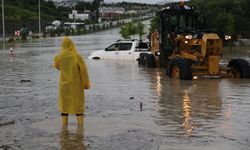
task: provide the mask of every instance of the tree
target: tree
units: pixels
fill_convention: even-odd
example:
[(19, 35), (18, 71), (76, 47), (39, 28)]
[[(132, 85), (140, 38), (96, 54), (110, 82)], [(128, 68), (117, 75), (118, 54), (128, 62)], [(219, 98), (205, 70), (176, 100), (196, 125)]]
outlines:
[(76, 9), (79, 10), (83, 11), (88, 10), (93, 10), (91, 2), (79, 2), (78, 4), (77, 2)]
[(95, 18), (97, 21), (100, 15), (99, 12), (99, 7), (102, 1), (103, 2), (105, 1), (103, 0), (95, 0), (92, 2), (93, 8), (94, 10), (92, 11), (95, 11), (96, 15), (95, 13)]
[(211, 29), (216, 31), (220, 33), (221, 34), (230, 34), (235, 36), (240, 35), (244, 37), (250, 37), (250, 13), (249, 9), (250, 5), (249, 0), (210, 0), (205, 2), (204, 4), (204, 0), (190, 0), (190, 4), (195, 6), (200, 14), (199, 16), (204, 20), (206, 20), (206, 25), (208, 29)]
[(120, 32), (121, 36), (125, 39), (128, 39), (132, 37), (130, 36), (135, 36), (136, 34), (139, 35), (140, 40), (141, 38), (145, 33), (145, 25), (140, 22), (133, 23), (131, 22), (125, 25), (120, 28), (121, 29)]
[(140, 39), (142, 39), (142, 37), (145, 33), (145, 25), (143, 23), (139, 22), (137, 22), (137, 34), (138, 34)]
[(151, 34), (158, 28), (159, 20), (159, 16), (158, 15), (154, 17), (150, 22), (149, 36), (149, 38)]
[(127, 39), (131, 38), (131, 36), (136, 34), (137, 33), (137, 29), (134, 23), (130, 22), (129, 23), (121, 27), (121, 29), (120, 33), (123, 38)]
[(121, 29), (120, 32), (121, 36), (125, 39), (129, 39), (130, 37), (130, 33), (128, 31), (128, 26), (125, 25), (120, 28)]

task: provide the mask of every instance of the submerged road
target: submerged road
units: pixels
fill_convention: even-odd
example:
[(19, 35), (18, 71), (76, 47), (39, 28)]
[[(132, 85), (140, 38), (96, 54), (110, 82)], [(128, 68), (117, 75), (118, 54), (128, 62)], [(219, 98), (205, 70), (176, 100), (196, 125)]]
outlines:
[[(87, 56), (93, 51), (105, 48), (120, 37), (118, 28), (110, 30), (82, 36), (76, 36), (72, 37), (79, 51), (84, 57), (89, 70), (92, 88), (86, 92), (86, 113), (84, 129), (77, 128), (75, 116), (70, 116), (69, 130), (65, 131), (61, 128), (60, 115), (57, 109), (58, 86), (59, 72), (53, 68), (53, 58), (60, 50), (60, 45), (62, 41), (62, 37), (43, 39), (10, 45), (4, 50), (0, 50), (0, 149), (19, 149), (32, 150), (57, 149), (124, 150), (165, 150), (169, 149), (188, 150), (200, 150), (223, 149), (232, 150), (239, 149), (250, 150), (250, 79), (204, 79), (189, 81), (173, 80), (165, 76), (165, 69), (150, 69), (138, 67), (137, 62), (114, 60), (88, 60)], [(224, 51), (222, 63), (234, 57), (245, 57), (249, 62), (250, 48), (245, 47), (238, 49), (234, 48), (231, 53)], [(7, 50), (13, 46), (15, 56), (10, 56)], [(139, 108), (142, 102), (142, 109)]]

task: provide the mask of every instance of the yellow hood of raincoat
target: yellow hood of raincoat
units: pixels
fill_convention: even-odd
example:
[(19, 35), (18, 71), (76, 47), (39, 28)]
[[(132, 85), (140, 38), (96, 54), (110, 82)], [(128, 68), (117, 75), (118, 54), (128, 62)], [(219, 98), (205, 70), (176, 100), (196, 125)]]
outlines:
[(63, 40), (60, 54), (55, 57), (54, 61), (54, 65), (59, 71), (60, 69), (59, 91), (59, 111), (63, 113), (67, 113), (71, 114), (82, 113), (84, 112), (84, 89), (89, 89), (90, 87), (90, 83), (89, 79), (86, 65), (83, 58), (82, 58), (80, 54), (78, 54), (75, 46), (73, 42), (67, 37), (66, 36)]

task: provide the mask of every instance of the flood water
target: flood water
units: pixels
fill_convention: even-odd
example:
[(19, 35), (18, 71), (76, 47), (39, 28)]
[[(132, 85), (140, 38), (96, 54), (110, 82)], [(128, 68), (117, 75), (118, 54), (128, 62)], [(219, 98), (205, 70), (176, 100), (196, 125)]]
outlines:
[[(82, 36), (76, 36), (72, 37), (80, 53), (84, 56), (89, 72), (92, 88), (85, 92), (86, 113), (84, 128), (77, 128), (75, 116), (70, 116), (69, 130), (61, 128), (60, 114), (57, 109), (58, 86), (59, 72), (53, 68), (53, 57), (60, 52), (60, 45), (62, 41), (62, 37), (44, 39), (40, 41), (36, 40), (11, 45), (0, 51), (0, 149), (37, 149), (41, 150), (48, 149), (59, 149), (120, 150), (196, 150), (204, 149), (209, 150), (225, 149), (230, 150), (250, 150), (250, 79), (202, 79), (190, 81), (181, 81), (168, 78), (165, 73), (166, 69), (151, 69), (139, 67), (136, 61), (106, 60), (90, 60), (86, 58), (92, 51), (105, 48), (120, 37), (118, 28), (110, 30)], [(225, 63), (230, 59), (236, 57), (243, 57), (250, 61), (250, 48), (244, 47), (225, 51), (221, 63)], [(15, 57), (9, 56), (8, 51), (13, 46)]]

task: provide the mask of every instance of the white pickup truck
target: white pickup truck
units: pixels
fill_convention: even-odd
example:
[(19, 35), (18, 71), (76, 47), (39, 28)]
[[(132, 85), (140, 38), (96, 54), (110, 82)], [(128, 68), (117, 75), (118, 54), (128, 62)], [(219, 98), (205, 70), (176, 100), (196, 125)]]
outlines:
[(106, 50), (100, 50), (92, 52), (91, 55), (87, 58), (92, 59), (112, 59), (129, 60), (137, 60), (139, 57), (140, 53), (150, 53), (149, 50), (150, 49), (149, 42), (145, 42), (140, 40), (119, 40), (117, 41), (106, 48), (104, 49)]

